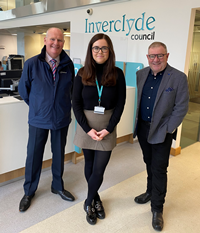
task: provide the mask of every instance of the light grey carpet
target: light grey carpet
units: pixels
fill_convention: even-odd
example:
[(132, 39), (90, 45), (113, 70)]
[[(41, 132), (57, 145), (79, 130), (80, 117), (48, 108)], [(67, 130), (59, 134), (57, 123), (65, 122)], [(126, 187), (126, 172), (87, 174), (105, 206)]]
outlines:
[[(145, 190), (146, 172), (142, 172), (134, 176), (101, 192), (101, 196), (103, 201), (106, 212), (106, 218), (103, 220), (98, 220), (97, 224), (94, 226), (89, 225), (85, 219), (85, 213), (83, 209), (83, 201), (25, 230), (21, 233), (51, 233), (49, 232), (60, 233), (100, 233), (104, 232), (115, 233), (148, 233), (155, 232), (151, 225), (152, 216), (149, 203), (142, 205), (136, 204), (134, 201), (134, 197)], [(162, 232), (179, 233), (200, 233), (200, 223), (199, 219), (200, 215), (199, 201), (200, 191), (200, 142), (184, 149), (181, 155), (170, 159), (168, 191), (164, 211), (164, 216), (165, 224)], [(127, 170), (124, 167), (117, 171), (122, 174)]]
[[(17, 233), (50, 217), (83, 201), (86, 197), (87, 188), (84, 176), (84, 158), (79, 159), (77, 164), (73, 164), (72, 162), (65, 164), (65, 172), (64, 174), (65, 188), (74, 194), (77, 199), (73, 202), (68, 202), (63, 200), (57, 195), (55, 195), (50, 192), (51, 182), (51, 171), (49, 170), (42, 173), (38, 189), (30, 207), (26, 212), (22, 213), (18, 211), (20, 201), (23, 195), (23, 187), (24, 179), (0, 187), (0, 232), (5, 233)], [(101, 191), (105, 190), (145, 170), (145, 166), (143, 162), (140, 148), (137, 142), (133, 144), (124, 143), (116, 147), (113, 151), (110, 161), (106, 170), (103, 184), (100, 190)]]

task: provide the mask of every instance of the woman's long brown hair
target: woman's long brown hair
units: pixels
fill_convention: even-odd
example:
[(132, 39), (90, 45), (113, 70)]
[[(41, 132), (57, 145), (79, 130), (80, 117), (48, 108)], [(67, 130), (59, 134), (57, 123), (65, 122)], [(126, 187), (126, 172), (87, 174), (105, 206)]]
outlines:
[(116, 73), (117, 75), (115, 64), (115, 55), (112, 42), (110, 38), (106, 34), (100, 33), (93, 36), (88, 45), (88, 47), (85, 62), (85, 66), (79, 70), (78, 75), (82, 76), (82, 83), (85, 85), (96, 85), (95, 81), (96, 73), (96, 63), (92, 55), (92, 47), (93, 45), (97, 40), (104, 39), (106, 40), (109, 48), (109, 56), (106, 62), (105, 63), (104, 70), (101, 83), (104, 86), (114, 86), (116, 83)]

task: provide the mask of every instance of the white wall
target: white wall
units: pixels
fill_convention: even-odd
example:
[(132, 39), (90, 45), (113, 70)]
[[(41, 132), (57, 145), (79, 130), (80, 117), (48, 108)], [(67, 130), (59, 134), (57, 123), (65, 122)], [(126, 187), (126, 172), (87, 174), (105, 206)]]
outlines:
[(24, 36), (25, 46), (25, 60), (27, 60), (27, 59), (40, 53), (41, 51), (42, 46), (43, 48), (42, 38), (41, 40), (41, 35), (37, 34), (29, 34)]
[[(164, 7), (160, 0), (151, 0), (153, 1), (144, 0), (140, 1), (130, 1), (122, 3), (117, 3), (109, 7), (99, 6), (93, 7), (93, 16), (88, 16), (84, 10), (78, 10), (79, 20), (72, 23), (71, 52), (72, 57), (77, 55), (84, 59), (88, 40), (93, 35), (89, 34), (85, 34), (85, 19), (88, 18), (88, 21), (98, 22), (98, 21), (122, 20), (122, 16), (126, 13), (126, 18), (136, 18), (141, 17), (143, 12), (145, 12), (145, 17), (153, 16), (156, 19), (154, 32), (156, 32), (155, 40), (164, 42), (167, 46), (170, 54), (169, 59), (170, 64), (183, 71), (184, 69), (187, 44), (190, 19), (191, 9), (195, 7), (200, 7), (200, 1), (198, 0), (184, 1), (184, 5), (175, 0), (164, 1)], [(117, 60), (120, 60), (132, 62), (142, 62), (146, 67), (147, 63), (146, 55), (147, 53), (147, 47), (154, 41), (147, 41), (131, 40), (130, 35), (126, 36), (124, 32), (113, 32), (111, 33), (107, 33), (111, 38), (114, 44)], [(132, 30), (130, 34), (140, 33), (148, 33), (147, 29), (142, 32), (136, 32), (136, 30)]]
[[(145, 11), (145, 18), (152, 16), (155, 18), (155, 31), (156, 33), (155, 40), (162, 41), (166, 44), (170, 53), (169, 62), (170, 64), (183, 71), (184, 69), (187, 43), (190, 19), (191, 9), (194, 8), (200, 7), (200, 2), (197, 0), (184, 1), (184, 5), (181, 1), (175, 0), (162, 1), (158, 0), (131, 0), (133, 1), (104, 3), (92, 6), (93, 10), (93, 15), (90, 16), (86, 13), (87, 7), (83, 7), (75, 9), (37, 15), (0, 22), (0, 28), (5, 28), (18, 27), (30, 25), (36, 25), (71, 21), (71, 49), (70, 53), (72, 58), (81, 58), (82, 62), (84, 62), (88, 41), (94, 34), (85, 34), (85, 19), (95, 22), (102, 21), (118, 20), (118, 19), (122, 20), (122, 16), (126, 13), (126, 19), (134, 18), (136, 19), (142, 16)], [(124, 32), (108, 32), (107, 34), (111, 37), (114, 45), (117, 59), (122, 61), (141, 62), (146, 66), (147, 64), (146, 58), (147, 48), (152, 41), (141, 41), (131, 40), (130, 35), (126, 36)], [(144, 29), (141, 33), (148, 33), (148, 30)], [(132, 29), (131, 34), (137, 33)]]
[(6, 48), (4, 49), (0, 49), (0, 59), (2, 62), (2, 57), (5, 56), (9, 57), (7, 56), (10, 54), (17, 54), (17, 37), (15, 36), (9, 36), (11, 35), (6, 36), (0, 35), (0, 46), (4, 46)]

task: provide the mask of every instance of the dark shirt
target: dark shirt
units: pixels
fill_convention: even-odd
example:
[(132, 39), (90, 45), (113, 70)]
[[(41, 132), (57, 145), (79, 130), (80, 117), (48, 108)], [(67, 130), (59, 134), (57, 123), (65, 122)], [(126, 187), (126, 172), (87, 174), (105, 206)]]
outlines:
[(151, 122), (152, 114), (157, 93), (159, 87), (165, 70), (159, 72), (155, 77), (152, 71), (151, 69), (143, 88), (140, 105), (140, 117), (145, 121)]
[[(75, 78), (74, 83), (72, 103), (75, 116), (77, 121), (86, 133), (90, 131), (91, 129), (87, 122), (84, 112), (84, 110), (90, 110), (94, 111), (94, 106), (99, 106), (98, 99), (98, 95), (97, 86), (90, 86), (82, 84), (82, 78), (78, 74)], [(126, 87), (124, 75), (122, 70), (116, 67), (117, 71), (117, 82), (115, 86), (104, 86), (103, 89), (101, 99), (101, 106), (107, 110), (114, 109), (113, 113), (109, 122), (109, 124), (106, 129), (107, 131), (112, 132), (119, 121), (124, 107), (126, 95)], [(104, 65), (96, 65), (96, 73), (99, 85), (101, 88), (101, 81)]]

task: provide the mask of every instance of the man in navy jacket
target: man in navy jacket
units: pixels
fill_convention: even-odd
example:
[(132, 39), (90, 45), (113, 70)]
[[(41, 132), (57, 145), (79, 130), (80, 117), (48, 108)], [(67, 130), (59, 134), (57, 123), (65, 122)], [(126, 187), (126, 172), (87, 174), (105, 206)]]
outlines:
[[(46, 36), (44, 39), (44, 46), (40, 54), (29, 59), (25, 62), (18, 89), (21, 96), (29, 107), (29, 115), (28, 119), (29, 127), (29, 135), (27, 149), (27, 153), (25, 173), (24, 191), (25, 193), (20, 203), (19, 208), (20, 212), (26, 211), (29, 207), (37, 189), (41, 172), (44, 149), (47, 141), (49, 129), (51, 132), (52, 167), (52, 172), (53, 178), (51, 186), (52, 193), (60, 195), (63, 200), (74, 201), (73, 195), (69, 192), (65, 190), (62, 177), (64, 169), (64, 157), (67, 133), (69, 125), (71, 121), (71, 94), (74, 76), (74, 66), (70, 58), (63, 50), (64, 42), (64, 37), (62, 31), (57, 28), (50, 28), (47, 32)], [(52, 73), (52, 69), (57, 70)], [(52, 63), (52, 59), (54, 60), (54, 64)]]

